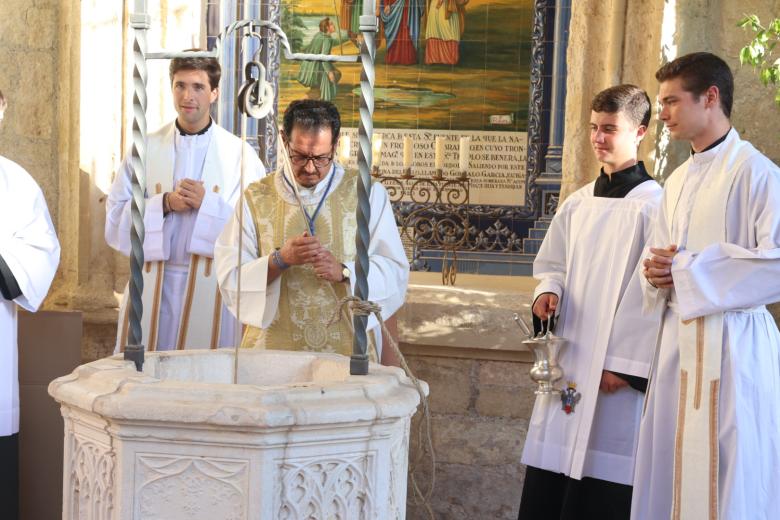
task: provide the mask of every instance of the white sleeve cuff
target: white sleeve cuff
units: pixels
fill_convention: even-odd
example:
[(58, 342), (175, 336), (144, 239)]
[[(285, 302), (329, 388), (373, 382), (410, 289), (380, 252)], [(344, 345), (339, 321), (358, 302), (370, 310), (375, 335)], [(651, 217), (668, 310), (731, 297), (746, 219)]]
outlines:
[(534, 291), (533, 301), (535, 302), (538, 297), (542, 294), (547, 293), (552, 293), (556, 295), (560, 300), (563, 291), (561, 286), (557, 283), (551, 280), (547, 279), (543, 279), (536, 287)]
[(155, 261), (166, 260), (164, 244), (164, 225), (165, 219), (163, 215), (163, 194), (157, 194), (147, 200), (144, 216), (144, 257), (145, 261)]

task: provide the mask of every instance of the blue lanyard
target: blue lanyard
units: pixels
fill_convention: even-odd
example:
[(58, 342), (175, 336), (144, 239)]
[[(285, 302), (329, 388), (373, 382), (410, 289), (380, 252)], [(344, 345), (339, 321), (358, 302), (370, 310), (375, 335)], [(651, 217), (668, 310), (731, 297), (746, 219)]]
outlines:
[[(336, 173), (334, 165), (330, 174), (331, 175), (322, 197), (317, 206), (313, 215), (310, 215), (302, 203), (301, 208), (307, 221), (308, 228), (311, 236), (315, 236), (315, 221), (331, 188)], [(286, 175), (283, 175), (284, 180), (293, 192), (294, 194), (295, 190)]]

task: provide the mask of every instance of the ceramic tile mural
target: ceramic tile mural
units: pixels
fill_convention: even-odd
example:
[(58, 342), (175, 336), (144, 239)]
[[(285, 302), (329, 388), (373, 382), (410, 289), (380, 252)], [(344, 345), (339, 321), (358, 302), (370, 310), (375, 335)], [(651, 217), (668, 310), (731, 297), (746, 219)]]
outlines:
[[(529, 0), (380, 0), (378, 9), (381, 21), (377, 47), (375, 127), (391, 129), (437, 129), (479, 131), (525, 131), (527, 118), (533, 2)], [(356, 18), (362, 8), (362, 0), (290, 0), (284, 2), (283, 27), (291, 38), (295, 51), (353, 55), (358, 54), (359, 34)], [(332, 100), (339, 108), (346, 127), (357, 126), (360, 64), (323, 65), (282, 61), (280, 88), (280, 106), (285, 106), (289, 101), (307, 96)]]
[[(528, 275), (546, 224), (538, 221), (543, 207), (553, 212), (559, 189), (554, 179), (540, 185), (539, 177), (548, 143), (554, 24), (558, 2), (534, 0), (376, 0), (380, 25), (377, 37), (374, 133), (382, 142), (379, 158), (374, 151), (374, 174), (387, 188), (397, 187), (395, 209), (404, 229), (418, 229), (406, 225), (406, 218), (419, 217), (457, 220), (458, 254), (458, 271), (486, 274)], [(357, 56), (361, 37), (358, 25), (363, 0), (206, 0), (206, 30), (208, 48), (213, 48), (220, 30), (236, 19), (265, 18), (280, 22), (295, 51)], [(278, 59), (275, 44), (262, 59), (277, 90), (280, 124), (282, 111), (293, 100), (307, 97), (330, 99), (339, 107), (344, 124), (339, 159), (349, 167), (356, 166), (360, 65), (356, 63), (316, 64)], [(239, 121), (233, 108), (236, 91), (244, 79), (243, 67), (237, 65), (253, 53), (240, 57), (230, 39), (223, 46), (223, 80), (219, 110), (220, 124), (238, 133)], [(246, 139), (257, 149), (270, 168), (276, 168), (278, 126), (250, 120)], [(442, 244), (417, 242), (414, 247), (414, 269), (440, 270), (444, 265)], [(435, 184), (436, 188), (427, 194), (448, 207), (431, 207), (427, 199), (415, 200), (415, 194)], [(529, 116), (532, 46), (537, 94)], [(411, 175), (401, 175), (410, 155)], [(470, 142), (469, 153), (462, 153), (461, 142)], [(351, 146), (347, 155), (343, 146), (348, 136)], [(463, 199), (459, 186), (468, 194)]]

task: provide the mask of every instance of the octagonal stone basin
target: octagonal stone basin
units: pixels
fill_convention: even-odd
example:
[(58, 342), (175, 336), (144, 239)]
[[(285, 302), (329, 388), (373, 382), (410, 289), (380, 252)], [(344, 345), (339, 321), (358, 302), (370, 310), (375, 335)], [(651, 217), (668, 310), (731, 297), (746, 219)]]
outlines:
[(337, 355), (264, 350), (242, 350), (239, 355), (238, 384), (233, 385), (233, 352), (228, 350), (192, 350), (188, 351), (148, 353), (142, 374), (118, 355), (78, 367), (72, 374), (53, 380), (48, 393), (61, 404), (65, 434), (63, 519), (219, 520), (224, 519), (404, 519), (405, 512), (410, 420), (420, 402), (418, 392), (400, 369), (372, 364), (368, 376), (349, 376), (349, 358)]

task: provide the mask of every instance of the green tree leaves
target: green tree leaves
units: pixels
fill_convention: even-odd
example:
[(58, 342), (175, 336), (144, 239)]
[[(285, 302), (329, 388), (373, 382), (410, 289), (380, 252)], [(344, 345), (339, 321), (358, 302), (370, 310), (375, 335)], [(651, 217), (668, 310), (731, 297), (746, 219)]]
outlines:
[(756, 69), (761, 81), (765, 86), (776, 85), (775, 102), (780, 107), (780, 57), (774, 58), (775, 49), (780, 40), (780, 18), (773, 19), (766, 27), (762, 25), (758, 16), (754, 14), (747, 16), (738, 22), (738, 26), (744, 29), (753, 31), (755, 34), (752, 40), (740, 50), (739, 58), (742, 65), (748, 65)]

